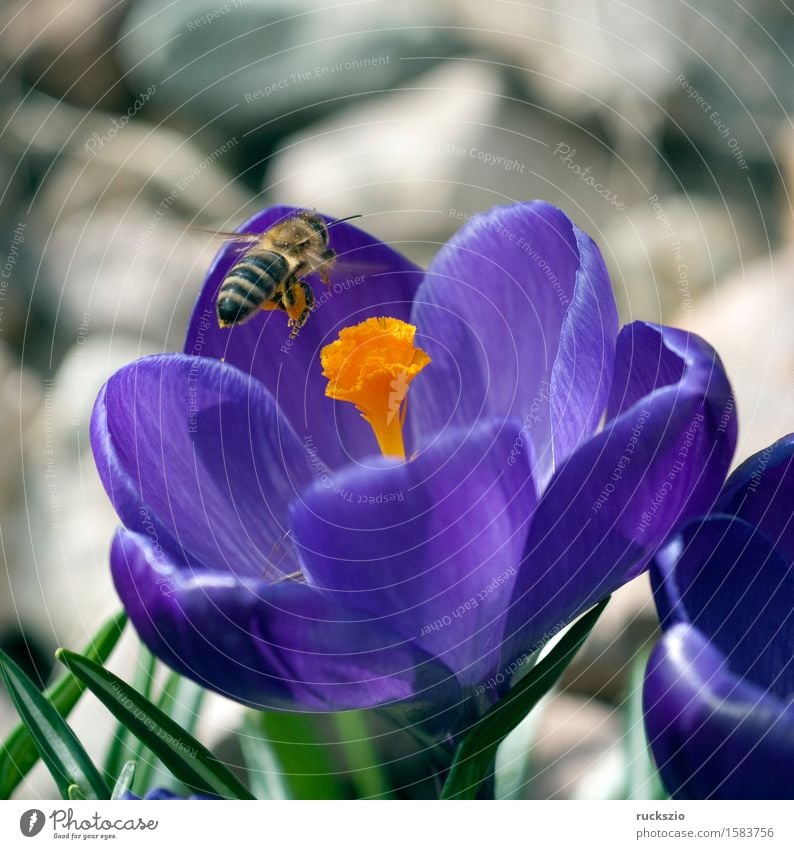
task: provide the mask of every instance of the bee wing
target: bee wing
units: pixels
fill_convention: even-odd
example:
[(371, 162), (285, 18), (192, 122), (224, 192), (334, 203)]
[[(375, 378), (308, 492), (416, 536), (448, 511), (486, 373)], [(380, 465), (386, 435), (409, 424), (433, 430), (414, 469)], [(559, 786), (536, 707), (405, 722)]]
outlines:
[(244, 244), (253, 244), (262, 239), (263, 233), (231, 232), (191, 226), (190, 229), (195, 232), (199, 232), (211, 235), (223, 241), (235, 241)]
[[(333, 263), (334, 268), (336, 272), (354, 276), (369, 274), (376, 274), (385, 272), (389, 270), (388, 264), (361, 260), (347, 259), (344, 255), (337, 255)], [(205, 233), (227, 242), (236, 242), (242, 246), (255, 244), (262, 239), (264, 233), (240, 232), (232, 232), (191, 226), (190, 229), (196, 232)]]

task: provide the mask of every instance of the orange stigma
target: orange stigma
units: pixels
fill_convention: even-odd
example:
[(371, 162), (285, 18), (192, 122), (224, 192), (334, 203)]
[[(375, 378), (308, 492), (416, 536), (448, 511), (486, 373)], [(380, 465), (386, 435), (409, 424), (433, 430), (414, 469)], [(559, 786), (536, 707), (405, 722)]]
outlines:
[(406, 410), (405, 400), (410, 383), (430, 361), (430, 356), (414, 345), (416, 327), (398, 319), (387, 317), (377, 317), (341, 330), (338, 339), (321, 350), (321, 362), (324, 376), (329, 380), (325, 394), (333, 399), (353, 403), (372, 428), (382, 453), (386, 456), (406, 458), (402, 431)]

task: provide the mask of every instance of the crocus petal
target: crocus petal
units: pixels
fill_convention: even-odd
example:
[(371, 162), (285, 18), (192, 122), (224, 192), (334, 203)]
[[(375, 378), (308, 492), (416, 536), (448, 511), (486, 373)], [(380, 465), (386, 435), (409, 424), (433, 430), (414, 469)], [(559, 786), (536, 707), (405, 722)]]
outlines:
[(721, 653), (693, 626), (680, 622), (666, 632), (652, 653), (646, 674), (643, 698), (647, 736), (666, 788), (675, 798), (684, 799), (789, 799), (794, 798), (794, 714), (792, 707), (733, 674)]
[(154, 550), (147, 538), (121, 529), (114, 540), (111, 561), (114, 583), (134, 626), (144, 643), (171, 667), (205, 687), (259, 709), (341, 710), (381, 705), (430, 702), (436, 712), (449, 711), (453, 716), (460, 694), (450, 672), (411, 643), (399, 640), (382, 623), (370, 622), (346, 613), (331, 593), (320, 592), (292, 579), (273, 583), (187, 568)]
[[(722, 414), (731, 397), (729, 384), (718, 358), (711, 348), (695, 336), (665, 327), (636, 323), (623, 328), (617, 342), (617, 372), (630, 388), (617, 388), (617, 397), (632, 399), (602, 431), (579, 448), (554, 475), (535, 512), (523, 564), (515, 589), (509, 629), (508, 655), (516, 656), (540, 633), (551, 635), (577, 614), (639, 572), (666, 537), (688, 519), (707, 512), (725, 479), (735, 445), (735, 427), (722, 427)], [(658, 371), (678, 379), (663, 386), (647, 366), (647, 357), (661, 349), (666, 360), (678, 358), (678, 368)], [(636, 375), (622, 365), (627, 357), (639, 365)]]
[[(677, 527), (691, 517), (706, 514), (713, 505), (727, 474), (736, 444), (737, 426), (733, 393), (720, 358), (711, 346), (698, 336), (676, 329), (637, 321), (623, 328), (618, 339), (615, 377), (608, 407), (610, 419), (597, 440), (606, 450), (594, 468), (595, 483), (615, 482), (616, 492), (600, 502), (606, 513), (615, 516), (615, 525), (634, 537), (649, 555)], [(617, 483), (607, 469), (607, 462), (614, 458), (616, 467), (625, 453), (630, 460), (617, 471)], [(647, 555), (631, 572), (647, 564)], [(622, 453), (607, 454), (622, 447)]]
[(651, 571), (657, 604), (664, 629), (681, 620), (693, 625), (721, 652), (733, 673), (783, 699), (791, 698), (794, 689), (794, 568), (770, 542), (764, 534), (738, 517), (713, 515), (703, 520), (691, 523), (656, 556)]
[[(316, 294), (317, 306), (295, 339), (290, 339), (286, 315), (279, 311), (264, 311), (244, 324), (223, 329), (218, 326), (215, 303), (223, 279), (245, 249), (233, 243), (226, 245), (215, 259), (196, 304), (185, 343), (185, 353), (224, 360), (257, 378), (268, 388), (296, 432), (312, 441), (324, 463), (332, 468), (378, 450), (370, 429), (351, 405), (337, 404), (325, 395), (326, 380), (321, 376), (320, 349), (334, 340), (341, 328), (372, 317), (386, 315), (408, 321), (412, 299), (422, 277), (422, 270), (388, 246), (345, 221), (330, 228), (330, 244), (340, 259), (330, 271), (331, 289), (327, 291), (316, 274), (306, 278)], [(294, 207), (276, 206), (260, 212), (240, 227), (241, 232), (262, 232), (296, 211)]]
[(516, 449), (521, 442), (520, 423), (503, 421), (480, 424), (466, 439), (451, 430), (407, 464), (378, 459), (376, 468), (347, 467), (322, 484), (316, 484), (291, 508), (292, 526), (308, 582), (347, 595), (349, 604), (382, 622), (408, 640), (416, 641), (452, 669), (464, 687), (474, 687), (495, 670), (504, 626), (504, 617), (536, 498), (529, 452)]
[(730, 476), (715, 508), (717, 512), (736, 515), (761, 529), (775, 546), (784, 554), (788, 562), (794, 562), (794, 458), (794, 434), (789, 434), (746, 460)]
[(209, 359), (173, 354), (145, 358), (121, 369), (108, 382), (97, 399), (91, 426), (94, 454), (103, 483), (124, 526), (143, 533), (174, 557), (184, 557), (207, 568), (260, 577), (291, 572), (297, 567), (287, 539), (286, 511), (289, 501), (314, 478), (307, 453), (263, 385), (238, 369)]
[(544, 478), (593, 432), (602, 415), (612, 375), (618, 317), (609, 278), (598, 248), (563, 212), (545, 203), (536, 201), (495, 208), (472, 219), (436, 256), (416, 297), (411, 320), (418, 328), (417, 342), (432, 358), (432, 366), (412, 390), (413, 429), (419, 444), (448, 425), (469, 426), (482, 416), (512, 416), (524, 421)]
[(142, 799), (148, 801), (178, 801), (201, 800), (216, 800), (220, 797), (203, 794), (193, 794), (189, 796), (180, 796), (172, 790), (165, 788), (156, 788), (147, 791), (144, 797), (137, 796), (130, 791), (125, 792), (123, 798), (127, 801), (138, 801)]

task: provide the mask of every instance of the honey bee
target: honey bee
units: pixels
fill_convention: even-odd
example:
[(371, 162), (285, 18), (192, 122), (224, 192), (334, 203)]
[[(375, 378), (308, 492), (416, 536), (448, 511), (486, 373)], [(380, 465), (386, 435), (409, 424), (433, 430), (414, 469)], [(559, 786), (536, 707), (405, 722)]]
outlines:
[(336, 259), (336, 254), (329, 246), (329, 231), (335, 224), (362, 216), (356, 215), (327, 224), (320, 216), (310, 210), (301, 210), (262, 233), (222, 234), (229, 238), (252, 245), (231, 268), (221, 284), (216, 303), (218, 323), (223, 328), (242, 323), (250, 319), (260, 310), (280, 309), (288, 314), (293, 335), (306, 323), (315, 302), (313, 290), (303, 278), (313, 272), (319, 272), (325, 285), (330, 286), (328, 272)]

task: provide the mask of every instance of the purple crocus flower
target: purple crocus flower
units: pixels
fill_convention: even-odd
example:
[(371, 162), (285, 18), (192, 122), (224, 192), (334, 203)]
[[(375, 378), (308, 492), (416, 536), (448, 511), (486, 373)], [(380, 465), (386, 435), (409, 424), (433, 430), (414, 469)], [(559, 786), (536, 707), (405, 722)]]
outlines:
[(676, 798), (794, 799), (794, 513), (794, 435), (789, 435), (745, 461), (729, 478), (712, 514), (690, 523), (656, 555), (651, 572), (664, 635), (650, 657), (644, 688), (645, 719), (650, 743), (666, 787)]
[(164, 788), (154, 788), (146, 792), (143, 797), (137, 796), (130, 791), (126, 792), (123, 798), (126, 801), (138, 801), (142, 800), (149, 801), (162, 801), (211, 800), (215, 800), (219, 797), (198, 794), (187, 796), (181, 796), (171, 790)]
[[(555, 207), (535, 201), (496, 208), (473, 218), (439, 252), (426, 273), (380, 241), (345, 222), (331, 227), (331, 245), (340, 257), (327, 291), (312, 277), (316, 307), (298, 336), (290, 337), (283, 312), (263, 312), (248, 323), (220, 329), (214, 315), (220, 281), (241, 255), (232, 244), (220, 251), (200, 292), (183, 353), (146, 357), (118, 371), (100, 392), (92, 422), (92, 442), (101, 477), (123, 524), (112, 544), (112, 571), (117, 590), (141, 638), (164, 662), (203, 685), (254, 707), (335, 710), (408, 703), (448, 728), (476, 715), (502, 695), (527, 656), (593, 603), (642, 570), (663, 540), (684, 521), (709, 509), (724, 480), (736, 442), (730, 388), (718, 357), (702, 339), (678, 330), (636, 322), (619, 331), (608, 273), (595, 243)], [(260, 233), (295, 211), (275, 206), (253, 217), (242, 229)], [(393, 442), (395, 413), (408, 460), (378, 456), (378, 445)], [(373, 434), (377, 406), (388, 412), (390, 436)], [(407, 414), (399, 377), (413, 377)], [(367, 392), (352, 405), (327, 396), (352, 398), (364, 380)], [(384, 332), (357, 347), (359, 335)]]

